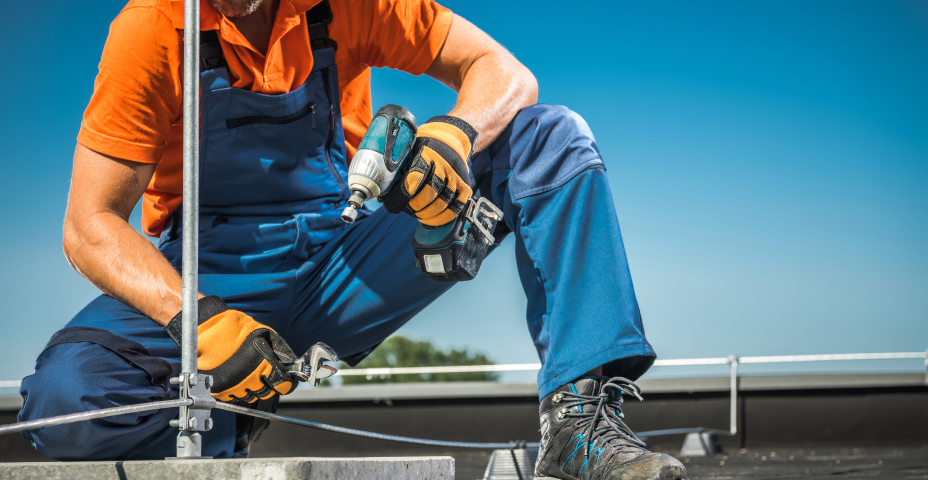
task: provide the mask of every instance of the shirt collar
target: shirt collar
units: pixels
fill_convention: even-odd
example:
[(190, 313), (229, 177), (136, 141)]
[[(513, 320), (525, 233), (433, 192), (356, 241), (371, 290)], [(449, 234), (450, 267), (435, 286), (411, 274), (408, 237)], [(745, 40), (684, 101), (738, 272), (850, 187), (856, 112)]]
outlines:
[[(295, 17), (304, 13), (321, 2), (323, 0), (280, 0), (278, 16)], [(222, 17), (213, 7), (208, 0), (200, 0), (200, 20), (201, 30), (219, 30)], [(184, 30), (184, 5), (183, 0), (169, 0), (172, 8), (172, 21), (175, 29)]]

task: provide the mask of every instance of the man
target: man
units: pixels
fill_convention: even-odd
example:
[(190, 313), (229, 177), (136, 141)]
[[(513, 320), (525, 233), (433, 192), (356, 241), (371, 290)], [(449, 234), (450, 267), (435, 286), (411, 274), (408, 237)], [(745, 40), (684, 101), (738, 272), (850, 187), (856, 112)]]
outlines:
[[(542, 441), (536, 478), (685, 478), (684, 466), (669, 456), (650, 453), (621, 420), (621, 394), (638, 395), (634, 381), (654, 362), (655, 354), (645, 339), (603, 163), (590, 129), (578, 115), (562, 107), (536, 105), (537, 84), (529, 71), (481, 30), (430, 0), (211, 0), (202, 4), (200, 247), (199, 369), (215, 376), (214, 397), (268, 409), (297, 383), (281, 365), (316, 342), (325, 341), (353, 366), (451, 285), (431, 281), (415, 267), (409, 242), (416, 224), (442, 225), (475, 191), (502, 208), (506, 217), (494, 234), (515, 237), (519, 272), (528, 298), (528, 323), (543, 364), (538, 376)], [(179, 370), (181, 267), (181, 173), (183, 3), (175, 0), (132, 0), (113, 23), (78, 139), (64, 231), (64, 251), (75, 269), (105, 292), (54, 335), (38, 359), (35, 373), (23, 380), (21, 420), (176, 397), (167, 379)], [(434, 77), (460, 93), (453, 111), (422, 124), (402, 181), (377, 212), (362, 211), (358, 221), (348, 226), (339, 217), (346, 203), (346, 168), (371, 119), (370, 67), (389, 67)], [(40, 452), (61, 460), (164, 458), (173, 454), (176, 430), (167, 424), (176, 411), (158, 410), (25, 432)], [(213, 410), (214, 428), (203, 434), (203, 454), (219, 458), (245, 454), (259, 427), (228, 412)], [(126, 221), (141, 197), (144, 233), (161, 237), (158, 249), (135, 232)]]

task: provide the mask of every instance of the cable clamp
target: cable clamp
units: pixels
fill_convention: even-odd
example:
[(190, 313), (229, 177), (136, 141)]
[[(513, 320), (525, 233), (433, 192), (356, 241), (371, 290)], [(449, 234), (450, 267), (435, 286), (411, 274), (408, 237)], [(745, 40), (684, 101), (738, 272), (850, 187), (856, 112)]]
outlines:
[(192, 405), (179, 407), (179, 419), (171, 420), (170, 425), (174, 427), (178, 427), (183, 431), (208, 431), (212, 429), (213, 421), (210, 417), (210, 410), (215, 407), (217, 403), (210, 390), (213, 385), (213, 376), (194, 373), (183, 373), (179, 376), (171, 378), (169, 383), (179, 386), (180, 398), (192, 400)]

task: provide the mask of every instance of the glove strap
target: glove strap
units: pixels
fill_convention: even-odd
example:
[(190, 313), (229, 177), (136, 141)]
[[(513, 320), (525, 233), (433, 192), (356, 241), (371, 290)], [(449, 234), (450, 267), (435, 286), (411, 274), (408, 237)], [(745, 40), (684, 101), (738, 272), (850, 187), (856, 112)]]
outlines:
[[(202, 324), (211, 318), (221, 313), (231, 309), (219, 296), (211, 295), (202, 298), (198, 300), (198, 325)], [(180, 347), (182, 336), (182, 311), (175, 315), (165, 328), (168, 336)]]
[(466, 121), (457, 117), (446, 115), (433, 117), (425, 123), (438, 122), (447, 123), (460, 129), (469, 139), (471, 148), (466, 158), (461, 160), (467, 161), (473, 153), (478, 135), (477, 131)]

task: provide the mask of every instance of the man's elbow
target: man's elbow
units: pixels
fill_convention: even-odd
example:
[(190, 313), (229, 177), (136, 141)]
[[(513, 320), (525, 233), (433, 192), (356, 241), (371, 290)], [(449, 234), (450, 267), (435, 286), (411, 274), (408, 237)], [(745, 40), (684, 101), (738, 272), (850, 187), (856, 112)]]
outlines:
[(74, 256), (79, 255), (82, 243), (79, 226), (79, 222), (76, 222), (71, 216), (66, 214), (62, 235), (62, 249), (65, 257), (71, 267), (79, 274), (83, 275)]
[(537, 103), (538, 95), (538, 83), (536, 78), (532, 72), (509, 52), (500, 47), (500, 62), (515, 81), (515, 95), (518, 99), (520, 104), (520, 108)]
[(538, 83), (536, 78), (528, 68), (522, 65), (524, 72), (522, 76), (522, 82), (523, 96), (526, 102), (526, 106), (537, 103), (538, 97)]
[(537, 103), (538, 97), (538, 84), (537, 80), (530, 70), (512, 57), (515, 65), (509, 69), (511, 76), (513, 79), (511, 92), (514, 103), (518, 105), (518, 109)]
[(487, 53), (485, 57), (495, 70), (495, 75), (508, 79), (510, 96), (513, 105), (517, 105), (519, 109), (537, 103), (538, 95), (538, 83), (533, 73), (512, 54), (500, 45), (496, 50)]

